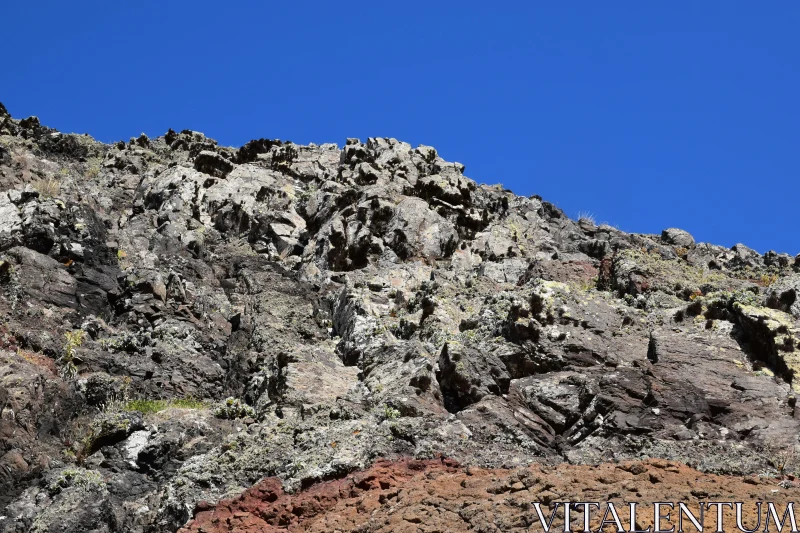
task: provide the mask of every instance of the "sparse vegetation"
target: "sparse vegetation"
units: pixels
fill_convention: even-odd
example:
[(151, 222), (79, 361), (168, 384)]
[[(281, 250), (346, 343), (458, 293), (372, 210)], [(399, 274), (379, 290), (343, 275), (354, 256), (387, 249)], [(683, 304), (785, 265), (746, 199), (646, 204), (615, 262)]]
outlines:
[(151, 400), (141, 399), (128, 401), (122, 406), (122, 410), (131, 412), (136, 411), (146, 414), (154, 414), (171, 408), (184, 409), (205, 409), (209, 405), (204, 401), (191, 398), (184, 398), (182, 399), (161, 399)]
[(79, 487), (87, 491), (102, 487), (104, 483), (102, 476), (97, 472), (88, 470), (68, 468), (61, 472), (51, 484), (46, 488), (51, 495), (55, 495), (66, 489), (72, 487)]
[(97, 178), (101, 170), (102, 161), (99, 157), (90, 158), (87, 162), (87, 168), (85, 173), (88, 178), (93, 179)]
[(597, 288), (599, 280), (598, 276), (594, 276), (590, 278), (583, 278), (579, 280), (569, 283), (569, 285), (582, 292), (587, 292), (593, 289)]
[(44, 368), (51, 372), (56, 373), (55, 365), (52, 359), (42, 354), (18, 348), (16, 349), (17, 356), (38, 367)]
[(782, 478), (789, 474), (796, 474), (800, 465), (800, 451), (798, 444), (774, 441), (768, 441), (763, 446), (763, 451), (767, 460), (771, 466), (777, 470), (780, 477)]
[(399, 419), (401, 415), (400, 411), (387, 404), (384, 407), (382, 415), (384, 420), (394, 420)]
[(250, 417), (255, 417), (256, 414), (254, 409), (238, 398), (229, 397), (214, 408), (214, 413), (218, 418), (231, 419), (236, 419)]
[(519, 243), (523, 238), (523, 234), (518, 224), (512, 222), (507, 226), (511, 232), (513, 241)]
[(592, 225), (596, 225), (596, 221), (594, 216), (591, 212), (582, 211), (578, 213), (578, 223), (583, 222), (588, 223)]
[(779, 279), (779, 275), (773, 273), (771, 274), (763, 274), (756, 280), (756, 284), (763, 287), (767, 287), (775, 283)]
[(75, 356), (76, 350), (83, 342), (85, 335), (85, 331), (81, 330), (75, 330), (65, 333), (66, 341), (64, 347), (64, 354), (57, 360), (62, 366), (60, 372), (63, 379), (72, 379), (77, 376), (78, 370), (75, 364)]
[(36, 180), (32, 184), (33, 188), (37, 191), (42, 198), (52, 198), (58, 196), (60, 192), (60, 182), (53, 177), (48, 178), (44, 178)]
[(136, 335), (126, 331), (121, 334), (114, 337), (100, 339), (99, 343), (102, 348), (114, 352), (124, 351), (127, 352), (133, 352), (139, 349), (140, 345)]

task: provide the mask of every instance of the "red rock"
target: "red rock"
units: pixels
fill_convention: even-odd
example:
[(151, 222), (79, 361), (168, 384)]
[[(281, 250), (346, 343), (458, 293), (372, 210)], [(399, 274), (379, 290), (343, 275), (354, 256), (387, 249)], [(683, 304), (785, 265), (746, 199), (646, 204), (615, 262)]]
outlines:
[[(180, 532), (237, 533), (267, 533), (281, 531), (337, 532), (344, 531), (395, 532), (414, 531), (527, 531), (531, 524), (538, 525), (538, 519), (531, 507), (531, 502), (578, 501), (613, 502), (624, 525), (629, 523), (627, 500), (638, 502), (637, 523), (644, 529), (653, 523), (653, 502), (685, 502), (694, 513), (699, 500), (744, 501), (744, 524), (751, 528), (757, 522), (755, 500), (772, 501), (782, 510), (788, 501), (797, 501), (800, 489), (779, 487), (778, 480), (704, 474), (679, 463), (659, 460), (592, 466), (563, 464), (555, 467), (534, 466), (512, 470), (491, 470), (472, 467), (463, 468), (448, 460), (406, 461), (380, 461), (366, 471), (354, 473), (345, 478), (316, 484), (295, 494), (284, 494), (277, 479), (270, 478), (249, 489), (238, 498), (222, 501), (213, 509), (201, 512)], [(735, 513), (726, 511), (724, 517), (726, 528), (735, 526)], [(715, 512), (713, 508), (707, 515), (706, 528), (715, 529)], [(591, 524), (597, 529), (601, 517), (594, 513)], [(573, 518), (582, 522), (582, 513), (574, 512)]]

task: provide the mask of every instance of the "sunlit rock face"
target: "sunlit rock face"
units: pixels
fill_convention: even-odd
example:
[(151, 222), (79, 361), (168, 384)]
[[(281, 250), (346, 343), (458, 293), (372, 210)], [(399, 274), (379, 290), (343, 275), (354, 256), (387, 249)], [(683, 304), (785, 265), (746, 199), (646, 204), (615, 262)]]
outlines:
[(698, 243), (685, 231), (669, 228), (659, 235), (631, 234), (584, 218), (575, 222), (549, 202), (469, 180), (462, 164), (444, 161), (433, 148), (384, 139), (304, 146), (264, 138), (230, 149), (195, 131), (168, 132), (155, 140), (142, 136), (110, 145), (47, 128), (34, 117), (15, 120), (0, 106), (0, 499), (0, 531), (174, 532), (221, 501), (231, 502), (247, 489), (279, 497), (353, 476), (385, 458), (400, 477), (411, 460), (417, 469), (488, 468), (506, 473), (533, 465), (596, 464), (651, 458), (680, 462), (709, 474), (781, 476), (788, 467), (778, 460), (798, 442), (795, 396), (800, 383), (799, 260), (786, 254)]

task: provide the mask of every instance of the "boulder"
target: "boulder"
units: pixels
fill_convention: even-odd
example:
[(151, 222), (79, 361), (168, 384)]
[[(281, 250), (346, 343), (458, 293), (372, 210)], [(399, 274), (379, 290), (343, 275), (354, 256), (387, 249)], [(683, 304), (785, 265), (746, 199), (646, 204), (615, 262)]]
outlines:
[(669, 228), (662, 231), (661, 238), (662, 242), (672, 245), (688, 248), (694, 246), (695, 241), (692, 235), (684, 230), (676, 228)]

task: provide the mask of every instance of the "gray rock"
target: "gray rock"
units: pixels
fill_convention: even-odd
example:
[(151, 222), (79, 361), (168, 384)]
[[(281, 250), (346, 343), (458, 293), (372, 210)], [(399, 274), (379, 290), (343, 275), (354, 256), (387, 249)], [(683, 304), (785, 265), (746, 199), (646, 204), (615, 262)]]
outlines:
[(458, 241), (458, 236), (452, 224), (432, 210), (425, 201), (415, 198), (407, 198), (399, 203), (393, 216), (387, 227), (385, 241), (401, 259), (416, 257), (430, 260), (450, 256), (456, 248)]
[[(7, 179), (0, 193), (0, 510), (4, 531), (177, 531), (201, 504), (235, 496), (265, 477), (278, 476), (288, 491), (349, 474), (381, 457), (452, 458), (469, 465), (515, 467), (528, 462), (635, 460), (643, 456), (681, 460), (708, 472), (757, 474), (771, 470), (759, 447), (767, 441), (795, 442), (800, 429), (793, 398), (800, 390), (797, 262), (787, 255), (697, 243), (684, 231), (669, 228), (660, 236), (627, 233), (609, 226), (573, 222), (551, 203), (469, 180), (461, 164), (443, 160), (435, 149), (386, 138), (348, 139), (344, 148), (257, 139), (235, 151), (191, 130), (105, 146), (85, 136), (59, 134), (30, 119), (1, 118), (0, 174)], [(41, 176), (60, 176), (58, 198), (45, 198), (30, 185)]]
[(234, 166), (231, 162), (224, 158), (219, 154), (212, 151), (204, 150), (199, 153), (195, 159), (194, 164), (195, 169), (201, 172), (217, 177), (224, 177), (232, 171)]
[(764, 305), (773, 309), (777, 309), (793, 315), (796, 319), (800, 319), (800, 274), (791, 274), (787, 276), (779, 279), (765, 290), (767, 294), (764, 300)]
[(676, 228), (669, 228), (662, 231), (661, 239), (664, 243), (687, 248), (694, 246), (695, 241), (691, 234), (683, 230)]

